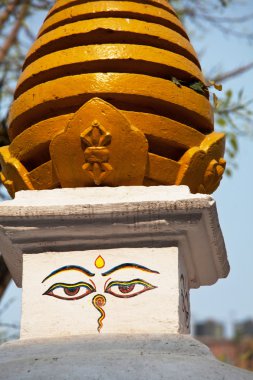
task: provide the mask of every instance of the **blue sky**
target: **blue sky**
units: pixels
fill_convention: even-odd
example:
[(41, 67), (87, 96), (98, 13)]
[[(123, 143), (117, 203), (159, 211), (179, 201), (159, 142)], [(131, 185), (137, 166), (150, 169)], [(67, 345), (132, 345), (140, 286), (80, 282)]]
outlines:
[[(228, 333), (231, 333), (231, 326), (233, 322), (247, 318), (253, 318), (252, 294), (253, 290), (253, 257), (252, 253), (253, 241), (253, 203), (252, 199), (253, 193), (253, 139), (240, 138), (240, 151), (238, 157), (239, 168), (231, 178), (224, 177), (220, 187), (213, 196), (217, 203), (219, 217), (225, 240), (231, 268), (231, 272), (228, 278), (220, 281), (213, 286), (191, 291), (192, 320), (197, 321), (207, 318), (212, 318), (226, 323)], [(224, 36), (209, 26), (202, 34), (202, 41), (193, 38), (192, 42), (197, 51), (206, 51), (201, 60), (203, 69), (208, 73), (215, 66), (221, 67), (225, 71), (230, 70), (253, 61), (253, 44), (241, 39), (235, 39), (228, 33)], [(21, 308), (21, 291), (12, 284), (9, 288), (1, 304), (0, 309), (11, 298), (15, 299), (7, 311), (0, 318), (0, 322), (19, 323)], [(253, 69), (251, 71), (225, 84), (224, 89), (231, 88), (236, 91), (244, 87), (245, 99), (253, 98)], [(236, 16), (253, 13), (253, 0), (243, 0), (233, 4), (229, 10), (228, 15)], [(247, 29), (253, 33), (253, 27), (248, 22)], [(35, 22), (38, 26), (42, 22)], [(240, 4), (245, 3), (245, 8)]]
[[(253, 178), (252, 174), (253, 162), (253, 139), (240, 138), (239, 142), (240, 149), (238, 157), (239, 168), (234, 173), (232, 178), (224, 178), (219, 189), (212, 195), (217, 202), (219, 217), (226, 244), (231, 270), (228, 278), (220, 281), (212, 287), (205, 287), (191, 292), (191, 301), (193, 320), (202, 320), (210, 317), (226, 322), (227, 332), (231, 334), (231, 323), (247, 318), (253, 318), (253, 305), (252, 301), (253, 283), (252, 271), (253, 267), (253, 225), (252, 221), (253, 211)], [(203, 49), (204, 42), (205, 54), (202, 58), (202, 67), (208, 72), (215, 66), (219, 66), (225, 71), (232, 70), (238, 66), (243, 66), (253, 61), (253, 43), (242, 39), (235, 39), (228, 33), (224, 36), (213, 30), (204, 36), (201, 48), (198, 43), (194, 44), (197, 49)], [(234, 92), (244, 89), (245, 99), (253, 98), (253, 69), (245, 74), (224, 84), (223, 91), (232, 88)], [(242, 7), (239, 3), (231, 8), (230, 15), (235, 16), (253, 14), (253, 1), (244, 1), (247, 7)], [(253, 33), (253, 21), (247, 24), (247, 30)]]

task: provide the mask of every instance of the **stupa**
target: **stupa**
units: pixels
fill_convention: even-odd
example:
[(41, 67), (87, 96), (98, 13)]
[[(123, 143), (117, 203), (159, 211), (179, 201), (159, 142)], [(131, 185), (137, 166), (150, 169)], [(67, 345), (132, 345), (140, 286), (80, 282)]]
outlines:
[(213, 132), (213, 117), (208, 92), (198, 59), (185, 30), (169, 3), (164, 0), (100, 1), (58, 0), (50, 11), (35, 42), (27, 55), (9, 114), (10, 147), (0, 148), (1, 179), (14, 199), (0, 204), (0, 249), (17, 286), (22, 287), (22, 315), (20, 340), (4, 344), (0, 349), (0, 379), (119, 379), (124, 380), (155, 379), (251, 379), (251, 374), (216, 361), (205, 346), (190, 337), (190, 289), (212, 284), (229, 274), (229, 264), (213, 198), (209, 195), (217, 188), (225, 168), (224, 151), (224, 134)]

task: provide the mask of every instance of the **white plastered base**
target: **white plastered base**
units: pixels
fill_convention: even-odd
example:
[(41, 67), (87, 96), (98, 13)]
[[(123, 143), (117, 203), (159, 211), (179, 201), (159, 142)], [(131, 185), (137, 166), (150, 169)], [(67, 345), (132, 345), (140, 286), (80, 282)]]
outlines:
[[(23, 258), (23, 293), (21, 337), (27, 339), (56, 337), (91, 334), (98, 334), (98, 319), (101, 314), (94, 306), (92, 302), (94, 296), (101, 295), (105, 297), (107, 303), (103, 308), (105, 315), (100, 334), (146, 334), (150, 333), (165, 334), (188, 333), (190, 320), (188, 279), (184, 264), (177, 247), (169, 247), (165, 248), (124, 248), (78, 252), (48, 253), (33, 255), (25, 254)], [(93, 283), (96, 290), (86, 296), (86, 288), (81, 287), (77, 296), (83, 293), (84, 297), (78, 300), (57, 298), (61, 297), (68, 298), (61, 286), (54, 291), (56, 296), (43, 294), (56, 284), (74, 284), (82, 282), (89, 284)], [(136, 284), (134, 289), (129, 293), (121, 293), (118, 286), (111, 287), (113, 294), (105, 292), (105, 285), (116, 281), (127, 282), (137, 279), (142, 280), (144, 284)], [(107, 276), (101, 275), (110, 269), (129, 263), (138, 265), (154, 271), (154, 273), (136, 267), (125, 267)], [(104, 258), (106, 265), (102, 268), (96, 268), (95, 261), (100, 255)], [(61, 271), (43, 282), (46, 277), (60, 268), (69, 267), (72, 265), (73, 269)], [(91, 277), (73, 268), (86, 267), (92, 273)], [(146, 285), (153, 285), (154, 289), (149, 289)]]

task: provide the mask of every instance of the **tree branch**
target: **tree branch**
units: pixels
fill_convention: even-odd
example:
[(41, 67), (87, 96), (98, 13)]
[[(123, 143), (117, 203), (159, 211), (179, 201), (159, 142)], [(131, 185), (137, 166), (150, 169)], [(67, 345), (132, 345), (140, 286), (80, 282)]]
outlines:
[(10, 15), (14, 12), (15, 8), (20, 4), (21, 0), (13, 0), (9, 5), (8, 3), (5, 9), (0, 16), (0, 33), (3, 26), (8, 19)]
[(28, 11), (30, 3), (30, 0), (26, 0), (22, 6), (20, 12), (14, 25), (14, 26), (6, 39), (4, 44), (0, 50), (0, 62), (2, 62), (9, 50), (15, 42), (17, 37), (17, 35), (24, 19)]
[(231, 71), (222, 74), (218, 74), (215, 78), (212, 79), (216, 82), (223, 82), (227, 80), (243, 74), (248, 71), (252, 69), (253, 69), (253, 62), (243, 66), (242, 66)]

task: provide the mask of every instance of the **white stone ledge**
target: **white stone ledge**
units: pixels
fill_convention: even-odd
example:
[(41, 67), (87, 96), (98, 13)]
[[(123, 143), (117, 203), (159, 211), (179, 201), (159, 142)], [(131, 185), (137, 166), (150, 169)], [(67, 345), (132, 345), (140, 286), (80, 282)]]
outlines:
[(71, 379), (136, 380), (144, 379), (157, 380), (241, 380), (252, 380), (252, 373), (223, 363), (215, 359), (206, 346), (188, 336), (172, 335), (139, 335), (133, 336), (127, 335), (97, 336), (91, 335), (84, 338), (76, 337), (57, 339), (35, 340), (25, 340), (4, 344), (0, 349), (0, 365), (1, 369), (0, 380), (54, 379), (61, 380)]
[(23, 191), (17, 192), (15, 198), (11, 201), (6, 201), (1, 204), (4, 209), (4, 206), (10, 207), (16, 207), (23, 206), (32, 208), (38, 206), (47, 207), (56, 206), (79, 205), (84, 203), (92, 205), (102, 204), (133, 203), (153, 202), (162, 201), (168, 202), (169, 200), (178, 201), (188, 199), (197, 199), (212, 200), (212, 197), (204, 194), (191, 194), (187, 186), (152, 186), (148, 187), (138, 186), (124, 186), (115, 188), (111, 187), (68, 188), (50, 190), (30, 191)]
[(181, 249), (189, 275), (190, 287), (196, 288), (202, 285), (211, 285), (219, 279), (227, 276), (229, 269), (224, 241), (218, 220), (215, 202), (211, 196), (200, 194), (191, 194), (186, 186), (166, 186), (144, 187), (94, 188), (60, 189), (41, 191), (23, 191), (16, 194), (15, 200), (4, 202), (0, 205), (0, 225), (1, 251), (17, 285), (22, 286), (22, 255), (26, 253), (30, 254), (52, 252), (60, 252), (129, 247), (164, 247), (177, 246)]

